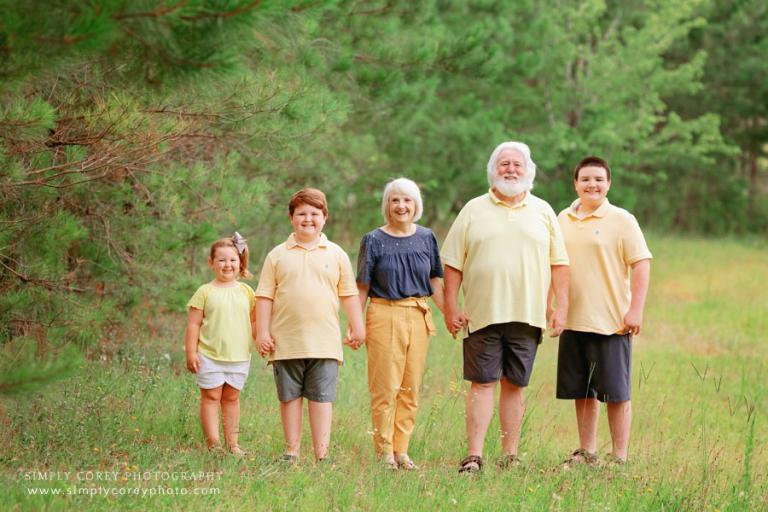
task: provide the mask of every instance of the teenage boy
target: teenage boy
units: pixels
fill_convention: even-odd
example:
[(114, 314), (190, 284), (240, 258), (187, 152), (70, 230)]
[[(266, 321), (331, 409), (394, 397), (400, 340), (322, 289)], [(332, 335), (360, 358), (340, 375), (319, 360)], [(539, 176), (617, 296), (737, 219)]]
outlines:
[(564, 463), (564, 468), (579, 464), (597, 465), (597, 428), (600, 402), (607, 403), (607, 412), (612, 441), (612, 452), (607, 457), (607, 464), (620, 465), (626, 463), (631, 421), (630, 385), (632, 337), (640, 333), (649, 280), (651, 255), (638, 223), (632, 214), (609, 203), (607, 195), (611, 185), (611, 171), (606, 161), (591, 155), (579, 162), (574, 171), (574, 185), (578, 198), (558, 216), (570, 260), (571, 269), (568, 317), (559, 341), (556, 398), (574, 400), (580, 446)]

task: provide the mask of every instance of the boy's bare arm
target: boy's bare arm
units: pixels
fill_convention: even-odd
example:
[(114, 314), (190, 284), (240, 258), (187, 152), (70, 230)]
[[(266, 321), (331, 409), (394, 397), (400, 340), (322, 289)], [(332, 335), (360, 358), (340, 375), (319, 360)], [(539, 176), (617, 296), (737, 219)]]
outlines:
[(635, 335), (640, 333), (643, 316), (645, 302), (649, 285), (650, 275), (650, 259), (643, 259), (632, 264), (631, 277), (631, 303), (629, 309), (624, 317), (624, 332)]
[(185, 343), (186, 365), (187, 369), (192, 373), (197, 373), (199, 367), (198, 348), (199, 334), (203, 319), (203, 311), (192, 307), (189, 307), (187, 326), (185, 332)]
[(256, 318), (255, 341), (260, 354), (263, 357), (275, 350), (275, 341), (269, 330), (273, 303), (272, 299), (264, 297), (257, 297), (255, 310), (256, 314)]

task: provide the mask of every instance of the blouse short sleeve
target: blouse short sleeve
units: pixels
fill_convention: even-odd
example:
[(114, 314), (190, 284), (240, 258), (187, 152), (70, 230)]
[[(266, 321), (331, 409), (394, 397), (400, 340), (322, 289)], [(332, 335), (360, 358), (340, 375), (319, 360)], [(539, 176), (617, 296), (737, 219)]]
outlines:
[(208, 294), (209, 289), (209, 285), (206, 284), (199, 287), (187, 304), (188, 309), (189, 307), (201, 310), (204, 310)]
[(265, 297), (270, 299), (274, 299), (276, 288), (275, 266), (271, 254), (268, 254), (264, 262), (255, 294), (257, 297)]
[(368, 233), (362, 237), (357, 262), (357, 274), (356, 281), (363, 284), (371, 284), (373, 277), (373, 270), (375, 266), (374, 256), (372, 252), (372, 237), (370, 233)]

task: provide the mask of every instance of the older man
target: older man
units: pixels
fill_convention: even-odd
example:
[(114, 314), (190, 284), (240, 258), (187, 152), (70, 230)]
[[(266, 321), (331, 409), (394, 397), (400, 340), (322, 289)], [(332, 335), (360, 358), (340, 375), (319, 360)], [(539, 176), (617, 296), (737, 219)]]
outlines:
[[(520, 430), (524, 412), (524, 389), (528, 384), (538, 346), (547, 323), (547, 293), (552, 281), (557, 305), (549, 320), (553, 336), (560, 335), (567, 317), (568, 297), (568, 258), (556, 216), (549, 204), (531, 194), (536, 169), (527, 145), (519, 142), (504, 142), (493, 151), (487, 165), (488, 179), (491, 187), (488, 193), (473, 199), (461, 210), (450, 230), (443, 246), (442, 257), (445, 267), (445, 323), (454, 337), (460, 325), (468, 325), (468, 334), (463, 343), (464, 378), (472, 383), (466, 402), (466, 424), (468, 440), (468, 456), (460, 462), (460, 474), (481, 471), (484, 439), (494, 411), (493, 400), (496, 381), (502, 381), (499, 408), (504, 456), (500, 461), (501, 467), (519, 466), (518, 450)], [(462, 284), (464, 292), (464, 312), (459, 309), (457, 295)]]

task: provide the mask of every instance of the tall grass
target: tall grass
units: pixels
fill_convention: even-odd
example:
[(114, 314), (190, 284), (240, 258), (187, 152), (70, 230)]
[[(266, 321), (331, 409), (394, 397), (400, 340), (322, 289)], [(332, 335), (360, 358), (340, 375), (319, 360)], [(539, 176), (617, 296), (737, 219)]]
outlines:
[[(420, 466), (420, 471), (389, 473), (373, 457), (364, 350), (345, 354), (335, 411), (331, 467), (313, 463), (307, 428), (301, 465), (287, 468), (276, 461), (283, 448), (279, 412), (270, 370), (257, 358), (242, 398), (241, 443), (251, 454), (241, 460), (205, 452), (198, 421), (198, 390), (184, 368), (181, 317), (168, 320), (155, 338), (143, 337), (99, 354), (76, 376), (40, 393), (5, 401), (0, 430), (0, 510), (101, 510), (105, 509), (200, 510), (758, 510), (768, 508), (766, 398), (768, 295), (761, 284), (768, 282), (767, 247), (738, 241), (711, 241), (660, 237), (649, 240), (655, 256), (643, 334), (635, 339), (633, 383), (634, 417), (629, 464), (626, 468), (558, 470), (559, 463), (577, 444), (573, 403), (554, 400), (556, 341), (547, 338), (540, 350), (527, 396), (527, 411), (520, 451), (527, 464), (523, 470), (503, 471), (493, 465), (501, 453), (498, 417), (493, 419), (486, 445), (486, 471), (477, 477), (459, 477), (456, 463), (465, 455), (464, 404), (466, 385), (461, 379), (461, 346), (442, 329), (432, 341), (417, 426), (410, 453)], [(136, 496), (30, 496), (31, 488), (72, 490), (74, 486), (149, 489), (159, 487), (188, 495)], [(78, 479), (77, 471), (118, 472), (118, 482)], [(600, 452), (611, 450), (604, 414), (600, 426)], [(162, 480), (172, 474), (203, 472), (203, 480)], [(214, 495), (190, 495), (196, 488), (213, 489)], [(38, 477), (47, 471), (62, 472), (43, 482)], [(136, 475), (149, 472), (149, 480), (135, 480)]]

